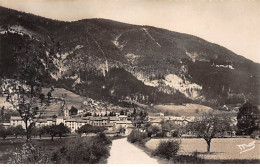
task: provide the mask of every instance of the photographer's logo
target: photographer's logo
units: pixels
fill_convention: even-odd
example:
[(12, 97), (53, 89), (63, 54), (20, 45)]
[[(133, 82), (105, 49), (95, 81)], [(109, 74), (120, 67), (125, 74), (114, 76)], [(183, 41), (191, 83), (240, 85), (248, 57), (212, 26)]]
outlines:
[(255, 148), (255, 141), (252, 142), (248, 144), (245, 144), (237, 145), (240, 149), (241, 150), (240, 154), (251, 150)]

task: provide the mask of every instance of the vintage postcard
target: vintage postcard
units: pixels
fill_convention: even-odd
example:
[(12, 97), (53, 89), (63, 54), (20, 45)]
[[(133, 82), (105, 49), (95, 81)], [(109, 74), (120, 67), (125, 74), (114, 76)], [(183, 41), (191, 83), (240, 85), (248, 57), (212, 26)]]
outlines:
[(260, 1), (254, 0), (242, 1), (228, 0), (63, 0), (0, 0), (0, 164), (223, 164), (260, 164), (260, 19)]

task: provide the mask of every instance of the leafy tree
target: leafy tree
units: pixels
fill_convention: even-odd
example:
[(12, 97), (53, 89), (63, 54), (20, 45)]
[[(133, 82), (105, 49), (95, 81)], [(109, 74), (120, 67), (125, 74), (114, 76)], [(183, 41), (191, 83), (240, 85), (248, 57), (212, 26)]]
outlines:
[(57, 124), (57, 133), (61, 139), (62, 135), (69, 133), (70, 133), (70, 129), (62, 123), (61, 122), (58, 126)]
[(41, 140), (41, 136), (45, 134), (46, 134), (46, 128), (44, 127), (40, 127), (38, 130), (38, 134)]
[[(39, 84), (37, 83), (32, 83), (24, 81), (23, 81), (18, 82), (12, 81), (8, 87), (8, 90), (11, 90), (8, 95), (7, 100), (8, 101), (12, 104), (13, 108), (17, 111), (24, 122), (25, 124), (26, 131), (27, 141), (29, 140), (30, 136), (31, 129), (37, 120), (41, 115), (44, 109), (49, 105), (49, 101), (44, 101), (46, 102), (42, 103), (39, 97), (41, 90), (41, 86), (35, 84)], [(32, 85), (27, 85), (30, 84)]]
[(5, 126), (0, 125), (0, 136), (5, 140), (7, 136), (11, 134), (10, 131), (10, 129), (8, 128), (3, 127)]
[(207, 152), (210, 152), (210, 148), (211, 140), (216, 137), (217, 134), (222, 132), (228, 129), (231, 121), (230, 118), (229, 118), (225, 116), (214, 115), (210, 113), (209, 114), (205, 114), (199, 119), (195, 121), (191, 127), (193, 132), (194, 132), (198, 135), (197, 136), (202, 138), (206, 141), (207, 145)]
[(140, 132), (140, 130), (136, 128), (135, 129), (134, 128), (128, 136), (127, 135), (127, 140), (132, 143), (136, 143), (137, 142), (141, 144), (144, 144), (144, 140), (147, 136), (147, 133), (145, 132)]
[(11, 133), (15, 136), (16, 139), (18, 135), (19, 135), (23, 136), (25, 133), (25, 132), (21, 125), (17, 125), (19, 126), (11, 127), (10, 128)]
[(169, 120), (165, 121), (164, 119), (161, 123), (163, 133), (164, 132), (171, 132), (172, 130), (173, 134), (172, 132), (173, 137), (177, 137), (181, 138), (181, 137), (185, 130), (186, 129), (184, 125), (180, 125), (175, 123), (174, 121)]
[(91, 116), (93, 115), (89, 112), (87, 112), (84, 116), (84, 117)]
[(49, 134), (51, 137), (52, 142), (54, 137), (55, 136), (58, 134), (58, 130), (57, 125), (52, 125), (50, 126), (45, 126), (44, 128), (47, 134)]
[(78, 111), (78, 109), (73, 106), (72, 106), (70, 110), (69, 111), (70, 115), (76, 115)]
[(50, 100), (52, 96), (50, 91), (49, 93), (48, 91), (47, 96), (49, 101)]
[(135, 117), (137, 113), (135, 107), (134, 110), (132, 114), (131, 113), (131, 117)]
[(45, 99), (45, 96), (42, 92), (39, 96), (41, 103), (43, 103)]
[(260, 111), (257, 106), (254, 105), (249, 102), (246, 102), (244, 105), (239, 108), (239, 111), (237, 115), (237, 122), (238, 134), (249, 135), (255, 131), (260, 130)]
[(120, 125), (117, 130), (117, 131), (121, 133), (125, 133), (126, 129), (125, 131), (125, 128)]
[(78, 129), (78, 133), (80, 134), (85, 133), (97, 133), (102, 132), (106, 129), (104, 127), (94, 126), (87, 124), (85, 125), (84, 125)]
[(92, 125), (88, 124), (86, 124), (82, 126), (78, 129), (77, 133), (78, 132), (80, 134), (89, 132), (89, 129), (92, 128)]
[(10, 102), (15, 111), (17, 111), (25, 124), (27, 140), (28, 141), (30, 137), (30, 129), (37, 120), (36, 118), (39, 118), (43, 110), (49, 105), (48, 99), (41, 103), (41, 99), (40, 96), (42, 88), (48, 81), (49, 76), (48, 72), (42, 63), (40, 57), (44, 55), (44, 52), (39, 52), (38, 48), (31, 43), (33, 41), (29, 41), (28, 46), (21, 48), (20, 52), (25, 54), (22, 56), (16, 57), (15, 61), (20, 63), (18, 67), (15, 74), (13, 74), (12, 79), (7, 80), (3, 80), (4, 86), (3, 90), (8, 94), (7, 101)]
[(120, 115), (124, 115), (124, 111), (122, 109), (120, 112)]
[(150, 126), (149, 126), (147, 130), (148, 134), (148, 137), (150, 137), (154, 134), (158, 134), (156, 133), (160, 132), (160, 128), (158, 126), (154, 126), (152, 125)]
[(4, 122), (5, 121), (4, 114), (5, 109), (3, 105), (0, 112), (1, 117), (1, 121)]
[(132, 121), (134, 125), (138, 128), (140, 128), (142, 124), (143, 125), (146, 121), (147, 123), (147, 114), (148, 116), (147, 112), (139, 111), (138, 113), (133, 116), (135, 117), (132, 117)]

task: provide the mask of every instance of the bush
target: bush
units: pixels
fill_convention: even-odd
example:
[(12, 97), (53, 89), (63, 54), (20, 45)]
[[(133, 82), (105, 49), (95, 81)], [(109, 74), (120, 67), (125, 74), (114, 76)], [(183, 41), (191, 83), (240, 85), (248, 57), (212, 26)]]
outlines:
[(260, 137), (260, 131), (258, 130), (254, 131), (250, 136), (252, 138), (256, 139)]
[(166, 141), (161, 141), (159, 145), (155, 151), (154, 149), (153, 155), (168, 159), (168, 160), (172, 157), (176, 156), (179, 150), (180, 145), (179, 144), (177, 141), (172, 140), (168, 140)]
[(151, 126), (153, 125), (149, 126), (147, 130), (148, 134), (147, 133), (148, 137), (150, 137), (155, 134), (159, 132), (160, 130), (160, 128), (156, 126)]
[(60, 150), (54, 153), (51, 159), (54, 163), (57, 163), (82, 164), (86, 163), (91, 164), (98, 163), (109, 156), (109, 146), (112, 142), (102, 133), (101, 133), (94, 137), (80, 138), (72, 139), (65, 144)]
[(171, 134), (173, 138), (174, 137), (179, 137), (179, 131), (175, 130), (171, 132), (173, 133)]
[(0, 126), (0, 137), (3, 137), (1, 138), (6, 139), (8, 135), (12, 134), (11, 133), (10, 128), (6, 128), (1, 125)]
[(166, 133), (164, 132), (158, 132), (157, 134), (156, 132), (156, 137), (166, 137)]
[(102, 132), (103, 133), (99, 133), (96, 137), (95, 135), (94, 140), (98, 143), (105, 145), (111, 145), (112, 143), (112, 141)]
[(205, 162), (205, 160), (199, 157), (195, 154), (191, 155), (181, 155), (175, 156), (175, 157), (171, 159), (171, 163), (186, 164), (204, 164)]
[(47, 153), (36, 145), (34, 145), (30, 143), (25, 143), (23, 146), (21, 151), (17, 152), (13, 152), (13, 155), (9, 158), (8, 163), (11, 164), (44, 164), (51, 163), (51, 161), (50, 161)]
[(137, 143), (135, 142), (143, 143), (143, 140), (147, 137), (147, 133), (143, 132), (138, 131), (140, 130), (135, 129), (133, 130), (132, 131), (129, 135), (128, 134), (127, 140), (132, 143)]
[(79, 128), (77, 132), (80, 134), (85, 133), (99, 133), (104, 131), (106, 129), (104, 127), (94, 126), (87, 124), (85, 125), (83, 125), (83, 126)]

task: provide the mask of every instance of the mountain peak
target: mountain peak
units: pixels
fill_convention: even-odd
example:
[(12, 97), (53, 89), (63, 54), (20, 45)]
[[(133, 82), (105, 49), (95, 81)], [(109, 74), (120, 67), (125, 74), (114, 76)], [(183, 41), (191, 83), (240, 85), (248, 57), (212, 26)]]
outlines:
[[(260, 65), (240, 56), (221, 46), (206, 41), (198, 37), (154, 27), (134, 25), (100, 18), (82, 20), (70, 22), (57, 21), (0, 7), (0, 39), (1, 43), (0, 54), (0, 76), (10, 78), (16, 73), (22, 58), (33, 56), (41, 62), (40, 68), (49, 72), (49, 78), (53, 84), (68, 88), (82, 95), (100, 98), (119, 100), (130, 98), (135, 98), (145, 103), (164, 103), (192, 101), (202, 103), (219, 104), (240, 103), (245, 97), (259, 104), (259, 78)], [(121, 74), (128, 76), (126, 79)], [(120, 78), (125, 79), (120, 82)]]

